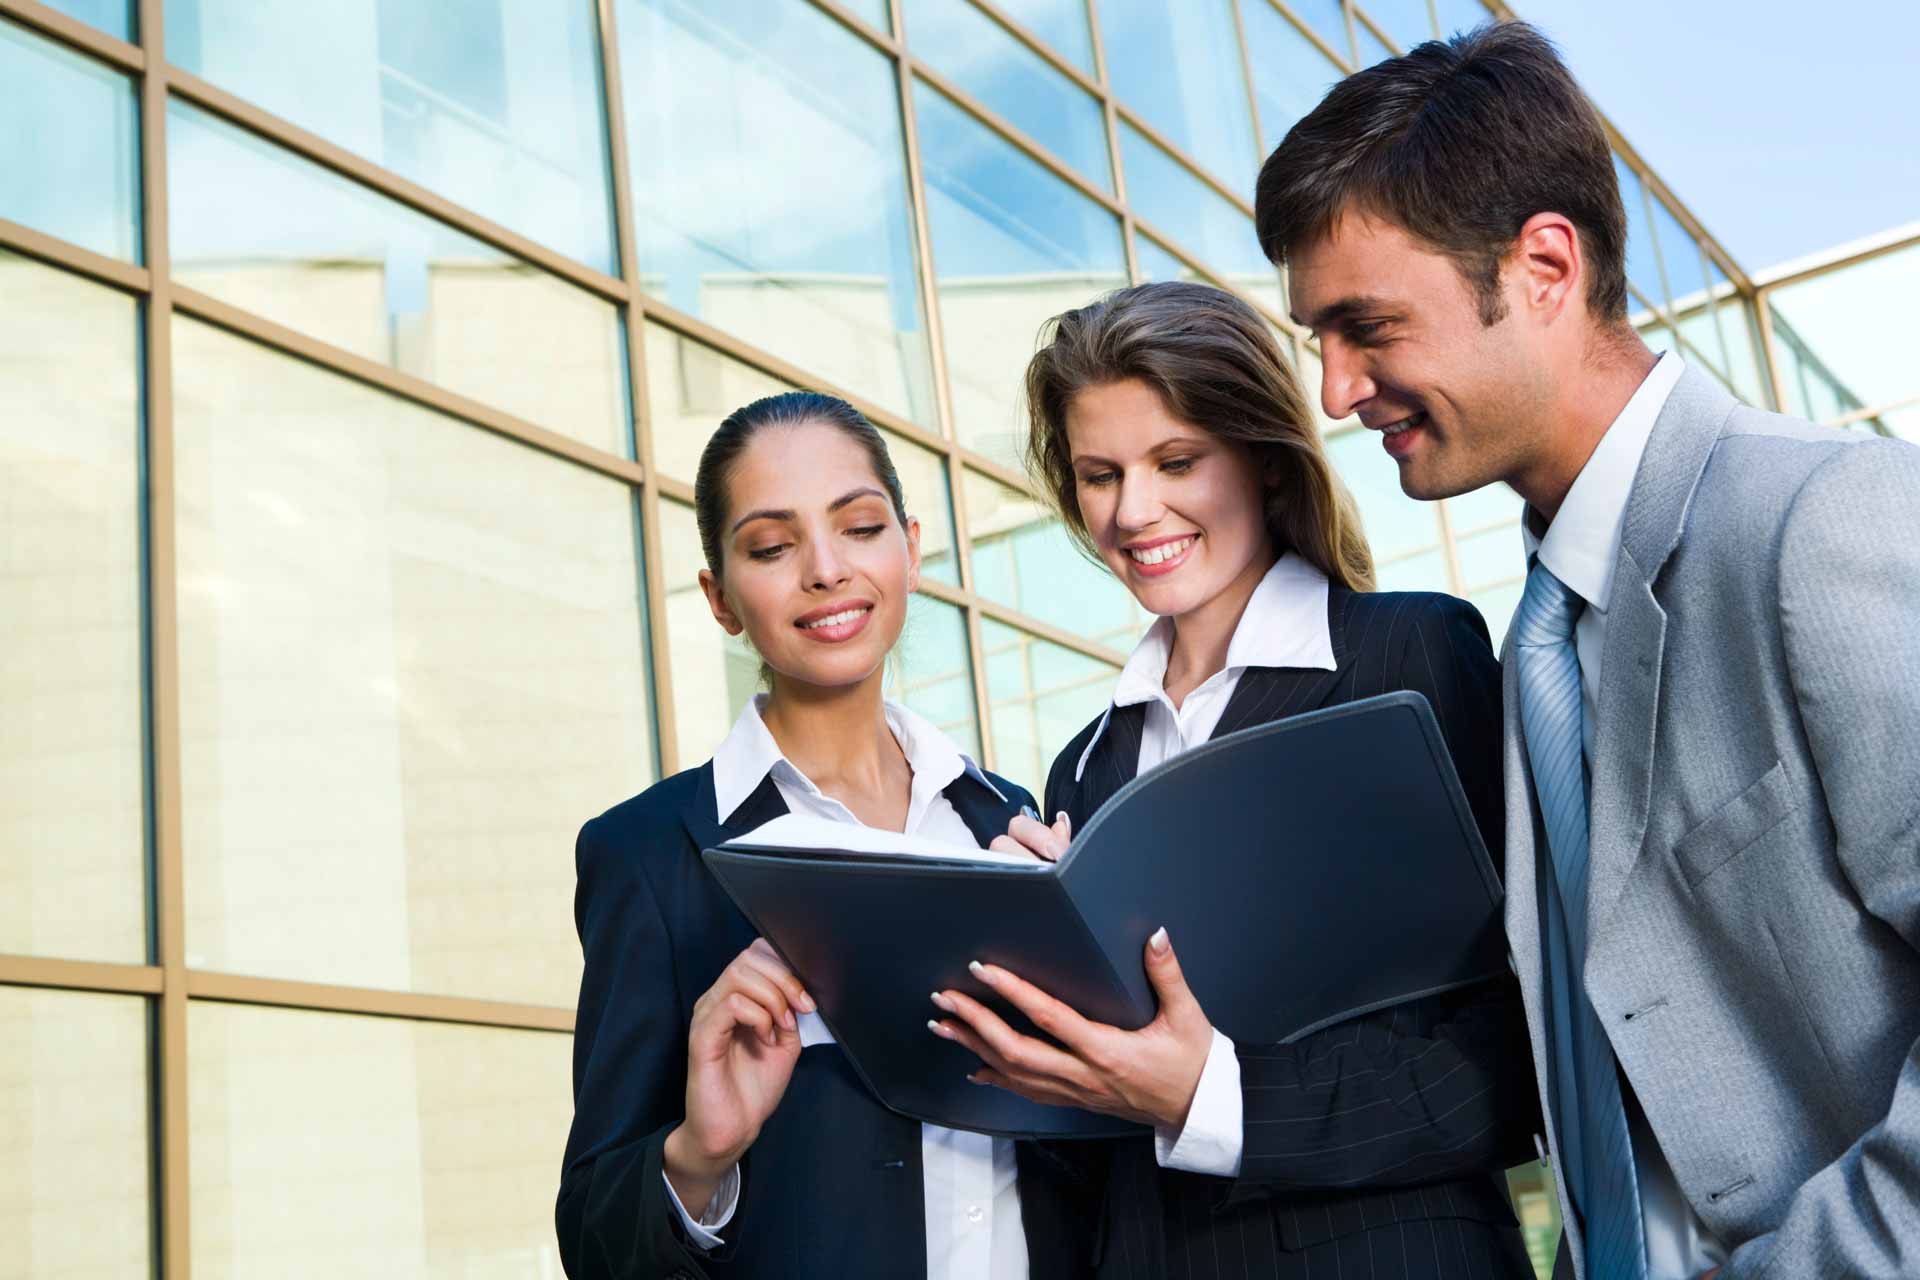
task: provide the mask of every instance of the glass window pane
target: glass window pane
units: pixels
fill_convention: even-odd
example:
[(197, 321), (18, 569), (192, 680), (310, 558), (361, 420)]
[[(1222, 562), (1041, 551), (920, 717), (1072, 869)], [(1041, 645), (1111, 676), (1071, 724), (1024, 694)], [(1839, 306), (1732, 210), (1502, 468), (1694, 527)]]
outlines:
[(1264, 150), (1276, 148), (1292, 125), (1311, 111), (1343, 72), (1293, 24), (1263, 0), (1243, 6), (1250, 64), (1252, 68)]
[(570, 1037), (558, 1034), (195, 1001), (189, 1008), (192, 1268), (202, 1280), (271, 1275), (289, 1280), (560, 1275), (551, 1211), (558, 1163), (571, 1116)]
[(1361, 67), (1371, 66), (1395, 56), (1393, 51), (1372, 31), (1366, 23), (1355, 18), (1354, 29), (1357, 46), (1357, 65)]
[[(728, 636), (713, 618), (696, 576), (705, 565), (693, 509), (678, 502), (663, 501), (661, 511), (668, 642), (670, 646), (677, 745), (681, 767), (692, 767), (710, 758), (749, 699), (762, 688), (759, 657), (742, 637)], [(917, 593), (910, 601), (907, 620), (889, 667), (887, 696), (906, 703), (947, 731), (964, 750), (978, 759), (978, 731), (972, 707), (971, 673), (964, 621), (956, 608)]]
[[(661, 474), (692, 483), (696, 480), (699, 457), (722, 420), (737, 409), (760, 398), (794, 389), (788, 384), (664, 326), (648, 324), (644, 333), (654, 464)], [(901, 480), (910, 515), (920, 520), (923, 575), (957, 584), (951, 502), (942, 455), (880, 427)]]
[[(1454, 535), (1464, 537), (1494, 525), (1501, 525), (1517, 529), (1524, 505), (1523, 500), (1506, 484), (1497, 482), (1444, 500)], [(1513, 546), (1519, 547), (1519, 534), (1515, 531)]]
[(1343, 0), (1287, 0), (1289, 6), (1337, 55), (1351, 60), (1352, 51), (1349, 45)]
[(121, 40), (131, 42), (136, 40), (135, 0), (44, 0), (50, 7), (96, 27)]
[(106, 1280), (151, 1275), (149, 1045), (147, 1003), (138, 997), (0, 987), (0, 1275)]
[(134, 86), (128, 77), (0, 18), (0, 92), (7, 108), (7, 125), (0, 132), (0, 217), (59, 237), (101, 254), (136, 261), (141, 259), (139, 211), (139, 126)]
[(975, 705), (971, 658), (963, 610), (953, 605), (917, 594), (911, 598), (907, 621), (888, 667), (886, 696), (907, 706), (936, 725), (952, 739), (963, 753), (978, 761), (982, 756)]
[(1044, 787), (1056, 754), (1109, 704), (1119, 668), (990, 619), (981, 620), (997, 771), (1028, 788), (1041, 803), (1045, 803)]
[(174, 324), (181, 701), (189, 965), (304, 980), (572, 1006), (581, 960), (569, 928), (573, 837), (583, 820), (643, 788), (653, 772), (634, 492), (621, 483), (183, 318)]
[(1673, 309), (1678, 311), (1699, 303), (1706, 287), (1706, 281), (1700, 246), (1663, 202), (1656, 197), (1652, 200), (1654, 224)]
[(1709, 261), (1709, 269), (1719, 338), (1727, 361), (1725, 370), (1734, 386), (1736, 393), (1748, 403), (1757, 407), (1767, 407), (1771, 401), (1765, 386), (1765, 375), (1759, 363), (1759, 348), (1751, 306), (1715, 263)]
[(936, 90), (916, 82), (915, 102), (926, 175), (928, 211), (956, 428), (960, 442), (1011, 466), (1017, 466), (1026, 431), (1021, 405), (1021, 378), (1044, 320), (1128, 282), (1119, 219), (1016, 150)]
[[(1628, 281), (1647, 303), (1664, 306), (1666, 300), (1647, 217), (1647, 211), (1640, 177), (1616, 154), (1613, 160), (1627, 219), (1628, 239), (1626, 249), (1626, 265)], [(1635, 302), (1629, 298), (1629, 312), (1637, 310)]]
[(1049, 44), (1052, 49), (1091, 77), (1094, 73), (1091, 33), (1084, 0), (997, 0), (997, 8)]
[(892, 30), (889, 0), (843, 0), (847, 8), (857, 16), (864, 19), (883, 34), (891, 34)]
[(459, 0), (437, 5), (394, 3), (389, 0), (335, 0), (320, 21), (308, 0), (167, 0), (166, 48), (169, 61), (520, 234), (612, 275), (619, 272), (614, 245), (597, 28), (591, 0)]
[(621, 0), (619, 26), (642, 286), (672, 305), (923, 424), (935, 422), (930, 357), (922, 316), (897, 85), (891, 60), (824, 13), (807, 5), (719, 5), (683, 0)]
[[(1342, 431), (1326, 440), (1326, 449), (1335, 471), (1355, 497), (1361, 513), (1363, 528), (1385, 579), (1385, 566), (1394, 561), (1441, 544), (1436, 505), (1407, 497), (1400, 486), (1397, 464), (1383, 452), (1377, 433), (1361, 429)], [(1445, 589), (1442, 569), (1439, 589)]]
[(1455, 550), (1463, 582), (1469, 592), (1492, 584), (1501, 583), (1524, 574), (1526, 566), (1521, 535), (1516, 524), (1456, 536)]
[(1494, 15), (1478, 0), (1434, 0), (1442, 36), (1451, 36), (1494, 20)]
[(1131, 207), (1142, 220), (1168, 235), (1210, 267), (1223, 280), (1277, 312), (1283, 309), (1278, 273), (1261, 250), (1252, 220), (1240, 209), (1123, 120), (1120, 127), (1122, 157)]
[(142, 490), (138, 310), (132, 297), (0, 250), (0, 456), (0, 715), (0, 952), (135, 963), (147, 960), (141, 543)]
[(176, 99), (169, 104), (170, 233), (174, 280), (363, 356), (610, 452), (630, 454), (626, 364), (618, 311), (612, 304)]
[(1238, 38), (1230, 0), (1191, 0), (1174, 6), (1152, 0), (1103, 0), (1098, 9), (1110, 84), (1117, 95), (1171, 141), (1235, 190), (1252, 192), (1260, 157), (1253, 132)]
[(1403, 52), (1435, 37), (1426, 0), (1367, 0), (1361, 8)]
[[(1920, 365), (1914, 358), (1913, 298), (1920, 297), (1920, 246), (1910, 246), (1779, 288), (1769, 295), (1776, 312), (1865, 405), (1891, 404), (1920, 395)], [(1716, 293), (1732, 290), (1716, 270)], [(1731, 306), (1722, 319), (1732, 321)]]
[[(1466, 597), (1481, 613), (1488, 627), (1492, 646), (1496, 654), (1501, 651), (1505, 634), (1524, 590), (1524, 578), (1517, 578), (1508, 582), (1467, 592)], [(1535, 1240), (1544, 1239), (1544, 1250), (1535, 1254), (1536, 1266), (1542, 1268), (1542, 1274), (1551, 1274), (1554, 1251), (1560, 1233), (1556, 1210), (1550, 1233), (1536, 1233), (1534, 1221), (1523, 1219), (1530, 1248)], [(1548, 1202), (1558, 1204), (1550, 1194)]]
[(1065, 631), (1126, 653), (1153, 620), (1104, 566), (1088, 559), (1049, 508), (1026, 494), (969, 469), (966, 474), (970, 546), (976, 589), (981, 595)]
[(1143, 281), (1168, 281), (1193, 280), (1201, 278), (1196, 270), (1146, 235), (1136, 232), (1134, 240), (1136, 265)]
[(1105, 191), (1113, 188), (1103, 110), (1099, 103), (967, 0), (909, 0), (904, 6), (909, 38), (915, 50), (935, 68)]

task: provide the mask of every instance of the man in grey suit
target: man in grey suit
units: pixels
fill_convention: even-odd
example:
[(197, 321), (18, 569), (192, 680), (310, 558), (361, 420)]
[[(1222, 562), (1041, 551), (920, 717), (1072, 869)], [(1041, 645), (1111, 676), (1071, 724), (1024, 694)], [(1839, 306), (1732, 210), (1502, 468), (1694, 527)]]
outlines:
[(1266, 162), (1255, 203), (1263, 246), (1291, 269), (1291, 310), (1322, 342), (1325, 411), (1378, 429), (1407, 494), (1433, 500), (1504, 480), (1525, 499), (1526, 589), (1505, 643), (1508, 929), (1525, 1003), (1566, 1230), (1558, 1270), (1594, 1278), (1920, 1276), (1920, 449), (1748, 409), (1677, 352), (1652, 353), (1627, 322), (1625, 223), (1604, 128), (1547, 41), (1512, 23), (1423, 46), (1339, 83)]

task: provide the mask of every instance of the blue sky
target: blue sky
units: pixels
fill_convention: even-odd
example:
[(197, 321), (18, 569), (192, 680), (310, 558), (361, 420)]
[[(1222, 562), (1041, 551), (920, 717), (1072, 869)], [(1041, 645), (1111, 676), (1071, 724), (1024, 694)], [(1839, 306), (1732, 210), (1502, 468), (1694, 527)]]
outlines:
[(1552, 36), (1593, 97), (1638, 150), (1749, 273), (1920, 218), (1920, 3), (1915, 0), (1510, 0), (1516, 12)]

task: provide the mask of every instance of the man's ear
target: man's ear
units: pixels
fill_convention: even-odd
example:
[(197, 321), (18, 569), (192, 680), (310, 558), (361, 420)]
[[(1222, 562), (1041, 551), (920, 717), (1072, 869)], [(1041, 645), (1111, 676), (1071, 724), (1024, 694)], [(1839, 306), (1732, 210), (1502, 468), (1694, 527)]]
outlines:
[(729, 636), (738, 636), (745, 630), (743, 624), (726, 599), (722, 584), (716, 575), (709, 569), (700, 569), (698, 576), (699, 584), (705, 595), (715, 619)]
[(1541, 211), (1524, 223), (1506, 264), (1511, 301), (1525, 313), (1547, 323), (1558, 319), (1569, 304), (1584, 297), (1586, 268), (1584, 250), (1577, 228), (1563, 214)]

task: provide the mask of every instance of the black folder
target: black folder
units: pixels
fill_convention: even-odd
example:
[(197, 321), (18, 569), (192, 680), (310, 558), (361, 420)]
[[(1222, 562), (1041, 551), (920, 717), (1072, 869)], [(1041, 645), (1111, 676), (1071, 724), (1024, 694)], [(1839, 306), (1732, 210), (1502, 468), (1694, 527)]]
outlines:
[(1044, 1106), (965, 1080), (979, 1059), (927, 1030), (932, 991), (958, 988), (984, 1001), (1029, 1035), (1039, 1033), (967, 970), (974, 958), (1010, 969), (1097, 1021), (1133, 1029), (1153, 1019), (1157, 1005), (1143, 968), (1143, 944), (1156, 927), (1167, 927), (1189, 984), (1215, 1026), (1238, 1043), (1286, 1043), (1362, 1013), (1507, 973), (1499, 886), (1430, 707), (1420, 693), (1396, 692), (1228, 734), (1182, 755), (1126, 784), (1087, 822), (1059, 862), (1026, 865), (755, 845), (752, 833), (703, 854), (730, 897), (805, 983), (827, 1025), (877, 1099), (900, 1114), (940, 1125), (1011, 1137), (1097, 1137), (1139, 1132), (1138, 1125), (1076, 1109)]

